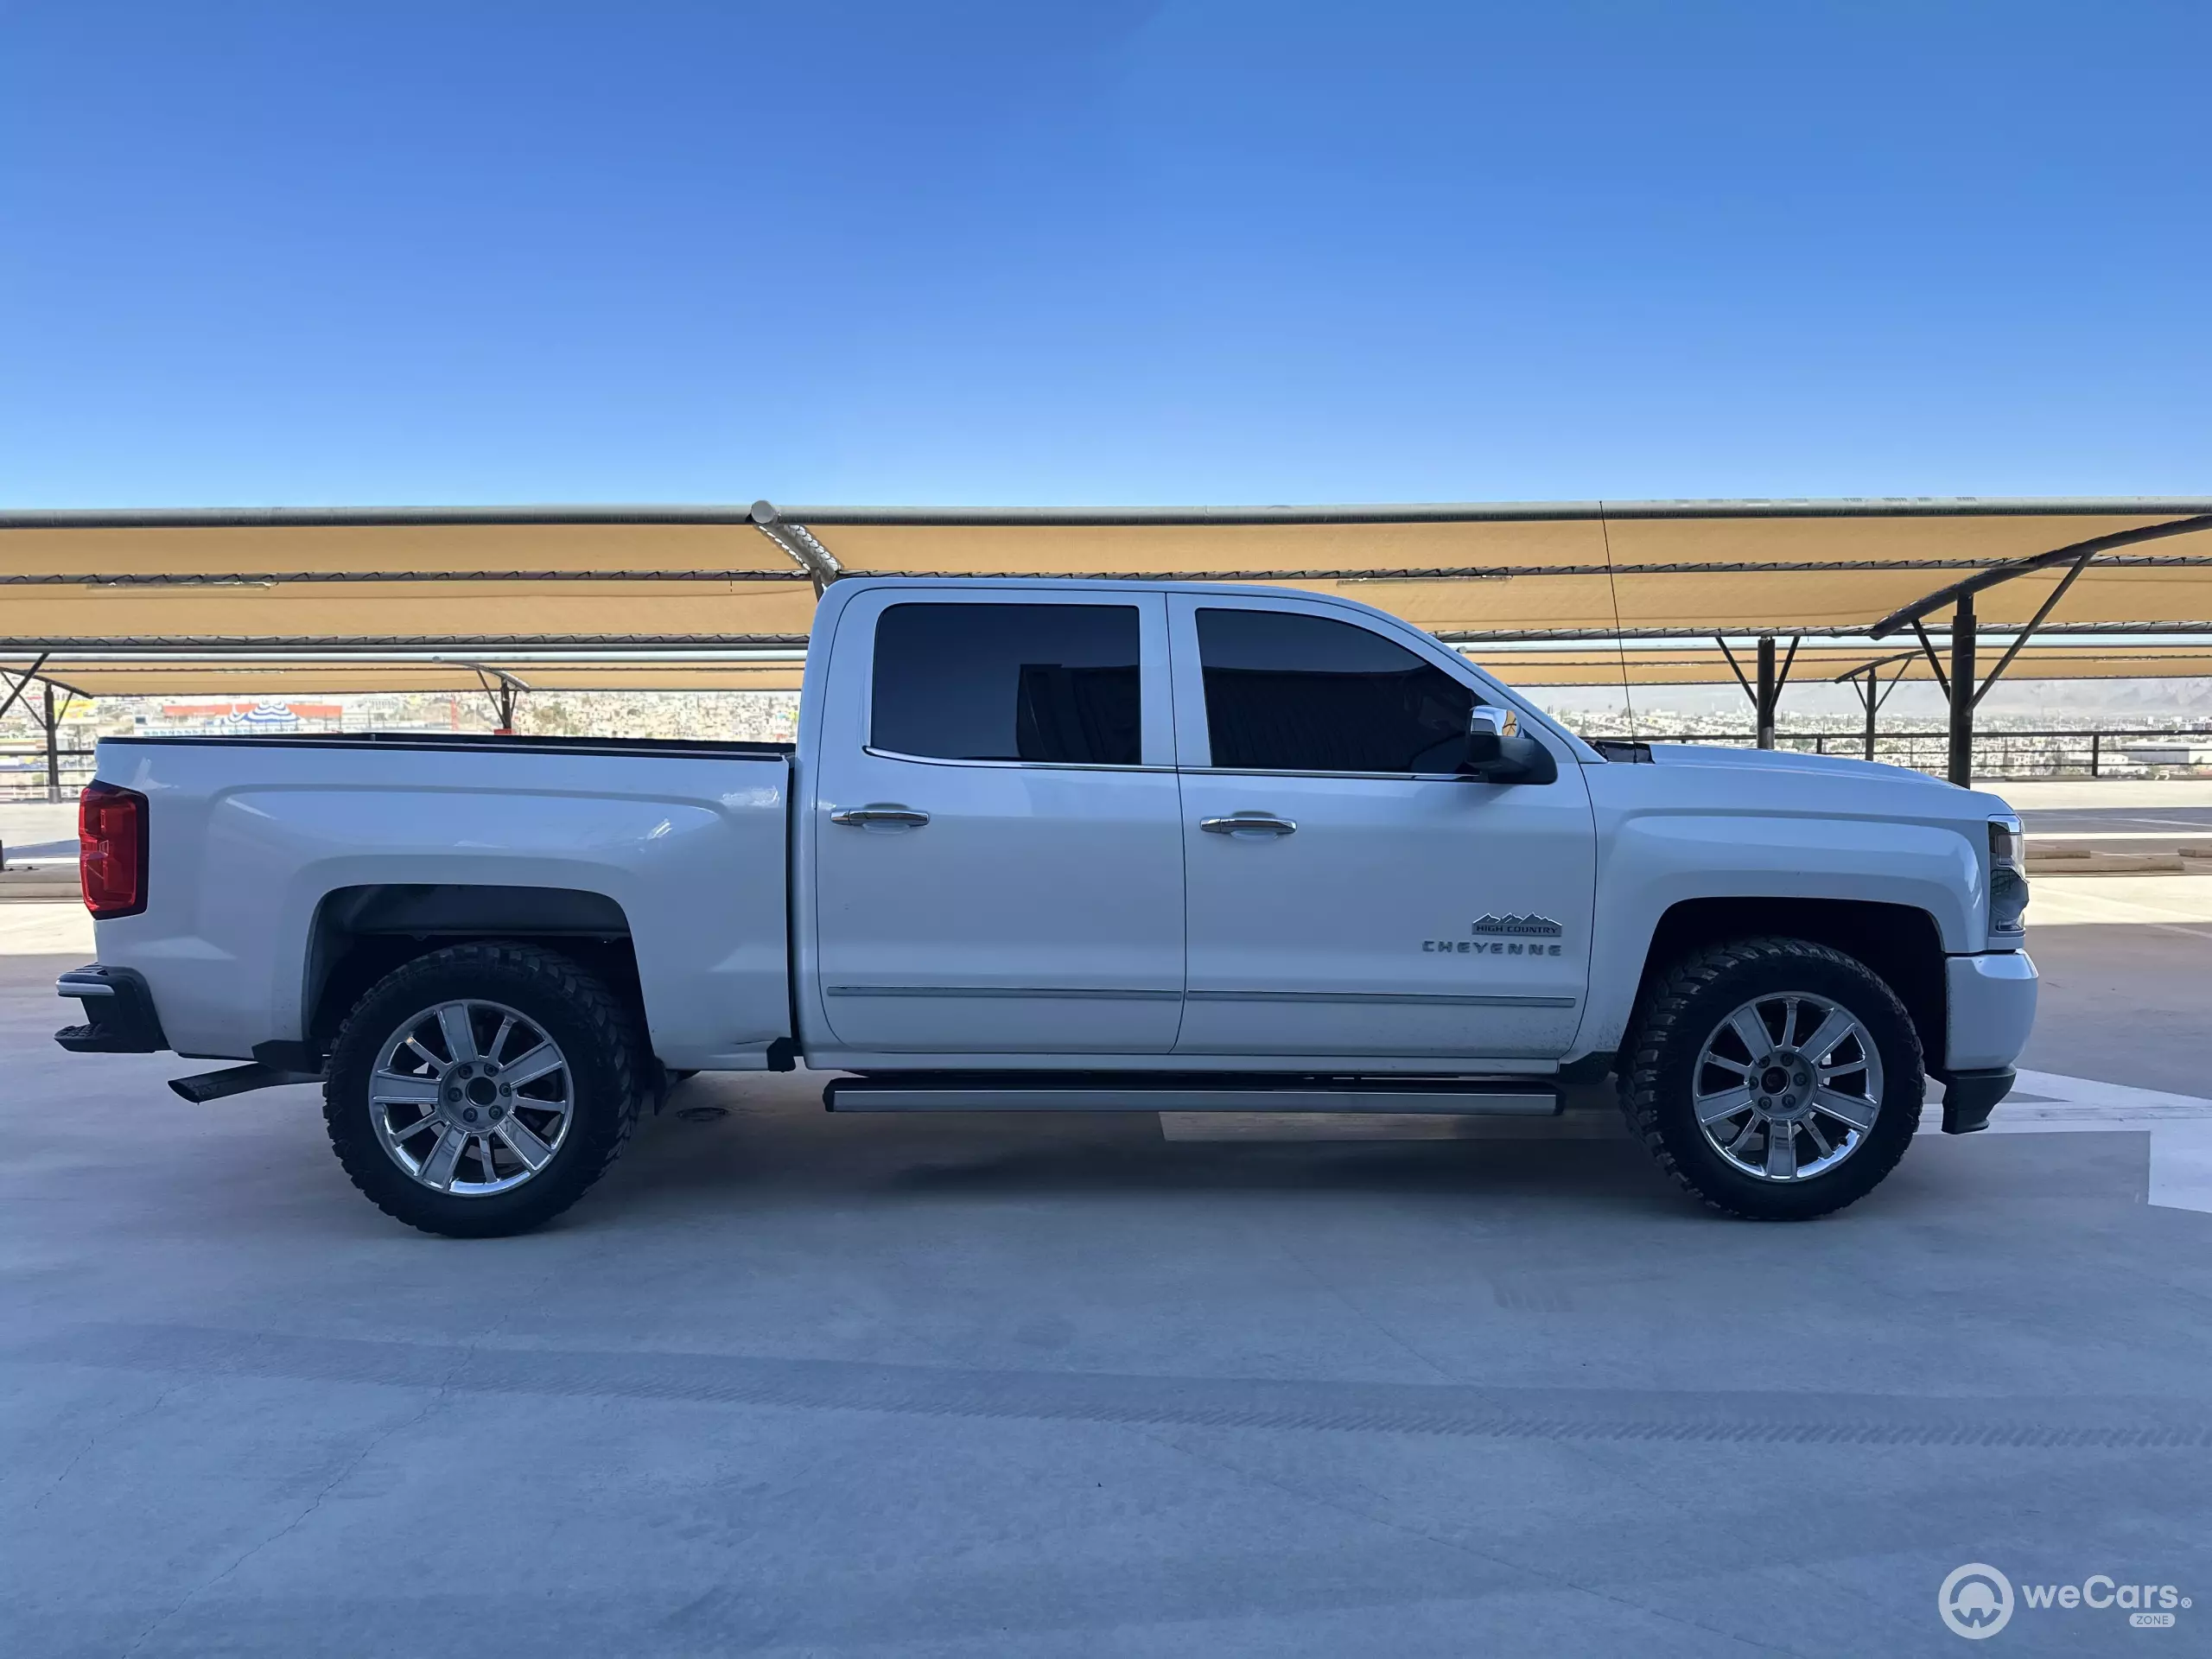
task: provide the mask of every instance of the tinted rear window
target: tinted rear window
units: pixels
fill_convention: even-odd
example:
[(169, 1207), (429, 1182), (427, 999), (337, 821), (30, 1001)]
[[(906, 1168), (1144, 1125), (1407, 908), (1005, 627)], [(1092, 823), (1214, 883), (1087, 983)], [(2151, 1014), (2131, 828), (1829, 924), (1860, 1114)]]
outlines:
[(1096, 605), (906, 603), (887, 607), (877, 624), (870, 741), (876, 749), (931, 758), (1134, 766), (1141, 763), (1141, 723), (1138, 611), (1135, 607)]

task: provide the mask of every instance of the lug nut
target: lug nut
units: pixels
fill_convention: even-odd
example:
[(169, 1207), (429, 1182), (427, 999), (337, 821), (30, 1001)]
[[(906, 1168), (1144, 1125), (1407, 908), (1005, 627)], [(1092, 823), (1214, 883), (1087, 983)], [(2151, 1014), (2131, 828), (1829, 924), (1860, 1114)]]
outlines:
[(512, 1092), (512, 1085), (504, 1083), (499, 1085), (499, 1092), (502, 1096), (511, 1096)]
[(499, 1121), (505, 1115), (505, 1109), (496, 1104), (490, 1108), (490, 1117), (494, 1122)]
[(446, 1090), (446, 1098), (450, 1102), (459, 1102), (462, 1096), (461, 1090), (456, 1087)]
[(472, 1106), (465, 1109), (462, 1114), (464, 1120), (472, 1123), (477, 1121), (478, 1114), (476, 1109)]

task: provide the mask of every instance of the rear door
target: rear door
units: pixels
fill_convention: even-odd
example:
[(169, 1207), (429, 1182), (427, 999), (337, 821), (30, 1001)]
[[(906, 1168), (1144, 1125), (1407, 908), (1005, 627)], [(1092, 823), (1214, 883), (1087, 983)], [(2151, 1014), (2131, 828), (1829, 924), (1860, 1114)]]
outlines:
[(1188, 895), (1188, 975), (1179, 1052), (1262, 1056), (1557, 1057), (1575, 1033), (1587, 975), (1594, 873), (1594, 828), (1580, 765), (1560, 746), (1556, 782), (1500, 786), (1454, 775), (1459, 747), (1482, 683), (1441, 646), (1378, 631), (1356, 614), (1318, 601), (1216, 599), (1171, 594)]
[(825, 1020), (841, 1046), (860, 1050), (928, 1052), (1166, 1053), (1175, 1043), (1183, 982), (1182, 854), (1163, 596), (1070, 589), (886, 589), (854, 601), (839, 620), (813, 809), (819, 980)]

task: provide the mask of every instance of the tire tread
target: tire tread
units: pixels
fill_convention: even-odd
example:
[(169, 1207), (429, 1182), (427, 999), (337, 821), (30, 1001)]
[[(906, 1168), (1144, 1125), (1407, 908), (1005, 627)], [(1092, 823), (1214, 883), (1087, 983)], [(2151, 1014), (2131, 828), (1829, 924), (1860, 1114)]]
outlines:
[[(1922, 1059), (1910, 1017), (1892, 989), (1859, 959), (1830, 946), (1789, 936), (1758, 936), (1725, 941), (1699, 948), (1681, 957), (1652, 982), (1639, 1004), (1618, 1069), (1619, 1102), (1629, 1127), (1673, 1182), (1713, 1212), (1737, 1219), (1779, 1220), (1798, 1218), (1751, 1210), (1729, 1202), (1695, 1179), (1670, 1146), (1662, 1126), (1659, 1076), (1663, 1053), (1696, 996), (1732, 969), (1814, 960), (1859, 976), (1887, 999), (1910, 1044), (1916, 1066)], [(1856, 1173), (1862, 1190), (1869, 1190), (1889, 1174), (1902, 1157), (1910, 1138), (1897, 1138), (1893, 1145), (1869, 1144), (1859, 1150), (1845, 1167), (1864, 1163)]]
[[(324, 1118), (334, 1151), (353, 1186), (386, 1215), (424, 1232), (453, 1236), (455, 1230), (395, 1206), (384, 1190), (389, 1159), (371, 1133), (357, 1133), (348, 1116), (353, 1103), (341, 1096), (345, 1071), (339, 1063), (357, 1040), (356, 1027), (365, 1007), (384, 997), (457, 968), (520, 972), (545, 992), (562, 1000), (587, 1026), (614, 1075), (618, 1102), (613, 1134), (605, 1137), (595, 1159), (563, 1171), (562, 1180), (537, 1196), (558, 1201), (524, 1206), (529, 1218), (487, 1230), (504, 1233), (527, 1230), (569, 1208), (598, 1181), (620, 1154), (636, 1128), (643, 1097), (642, 1046), (630, 1012), (601, 980), (562, 953), (537, 945), (508, 942), (477, 942), (441, 948), (405, 963), (371, 987), (349, 1012), (334, 1043), (324, 1091)], [(518, 1196), (534, 1192), (534, 1182), (516, 1190)], [(378, 1031), (368, 1039), (379, 1040), (386, 1033)]]

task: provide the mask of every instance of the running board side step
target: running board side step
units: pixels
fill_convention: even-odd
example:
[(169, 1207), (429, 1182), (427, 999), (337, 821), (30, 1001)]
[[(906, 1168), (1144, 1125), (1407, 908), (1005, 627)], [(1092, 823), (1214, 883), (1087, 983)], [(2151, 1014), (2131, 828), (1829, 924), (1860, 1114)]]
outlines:
[(1376, 1077), (1253, 1077), (1231, 1074), (1028, 1074), (1025, 1073), (890, 1074), (836, 1078), (824, 1088), (824, 1107), (836, 1112), (1002, 1111), (1363, 1113), (1546, 1116), (1563, 1112), (1561, 1090), (1548, 1078), (1480, 1080)]

